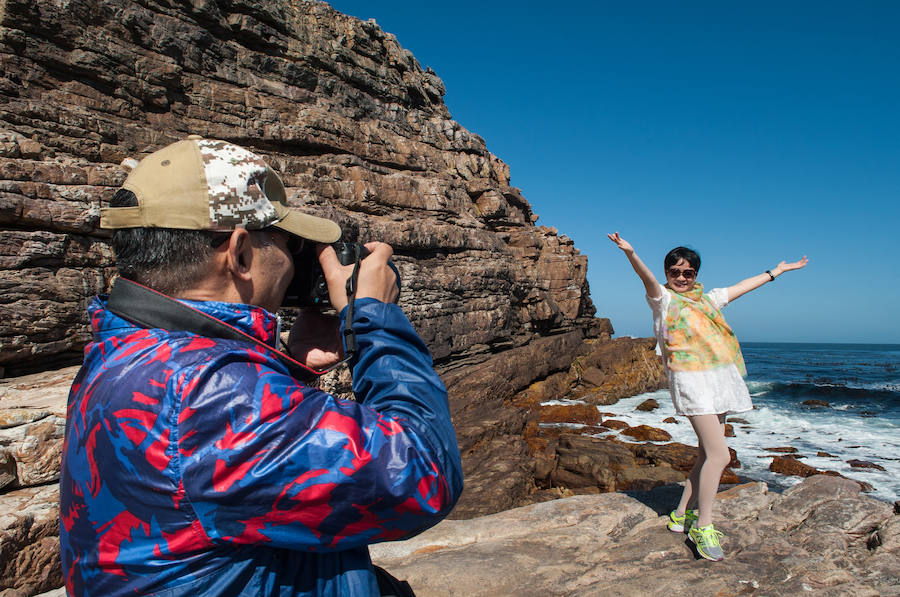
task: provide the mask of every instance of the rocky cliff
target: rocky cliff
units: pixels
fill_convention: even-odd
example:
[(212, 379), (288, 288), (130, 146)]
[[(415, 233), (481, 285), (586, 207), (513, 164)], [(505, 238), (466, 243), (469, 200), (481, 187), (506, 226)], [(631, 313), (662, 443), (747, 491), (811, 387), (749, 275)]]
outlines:
[[(587, 262), (570, 240), (551, 228), (535, 226), (536, 216), (518, 189), (509, 186), (509, 168), (488, 150), (483, 140), (453, 121), (443, 101), (443, 82), (376, 25), (337, 13), (324, 3), (313, 1), (208, 0), (188, 3), (75, 0), (70, 2), (8, 0), (0, 4), (0, 287), (4, 316), (0, 322), (0, 364), (9, 376), (76, 358), (88, 335), (83, 309), (87, 298), (109, 286), (112, 260), (97, 213), (124, 178), (123, 159), (138, 157), (192, 133), (242, 144), (267, 157), (284, 178), (293, 205), (339, 220), (348, 239), (383, 240), (392, 244), (406, 285), (401, 303), (444, 371), (475, 363), (546, 337), (571, 335), (552, 346), (569, 350), (583, 339), (611, 331), (608, 321), (595, 319), (585, 277)], [(523, 371), (537, 363), (523, 361)]]

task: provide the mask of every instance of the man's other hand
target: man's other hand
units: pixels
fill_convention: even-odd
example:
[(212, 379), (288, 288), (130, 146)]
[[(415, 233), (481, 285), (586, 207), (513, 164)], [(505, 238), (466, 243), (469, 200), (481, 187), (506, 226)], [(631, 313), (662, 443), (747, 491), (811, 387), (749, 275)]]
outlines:
[(338, 363), (343, 357), (343, 348), (339, 328), (339, 318), (335, 315), (324, 314), (317, 308), (307, 308), (300, 311), (291, 329), (288, 341), (288, 352), (295, 359), (313, 369), (324, 370)]

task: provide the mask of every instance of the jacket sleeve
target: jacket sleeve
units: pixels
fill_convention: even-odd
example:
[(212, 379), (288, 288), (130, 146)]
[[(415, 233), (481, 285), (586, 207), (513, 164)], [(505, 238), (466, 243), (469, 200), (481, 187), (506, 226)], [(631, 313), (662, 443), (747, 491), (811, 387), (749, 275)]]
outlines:
[(301, 385), (276, 363), (251, 350), (232, 350), (218, 356), (193, 374), (170, 382), (183, 387), (178, 427), (179, 460), (182, 467), (183, 491), (175, 499), (188, 499), (207, 538), (217, 543), (258, 544), (300, 550), (337, 550), (411, 536), (440, 521), (454, 505), (462, 489), (461, 465), (443, 384), (435, 373), (427, 349), (397, 306), (364, 299), (356, 302), (354, 322), (360, 349), (353, 366), (354, 390), (360, 402), (342, 401), (320, 390)]

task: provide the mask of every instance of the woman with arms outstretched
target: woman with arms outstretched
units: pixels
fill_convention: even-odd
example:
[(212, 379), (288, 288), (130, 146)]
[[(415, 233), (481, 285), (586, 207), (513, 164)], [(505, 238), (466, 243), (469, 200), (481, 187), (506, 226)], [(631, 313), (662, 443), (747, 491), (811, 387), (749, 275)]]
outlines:
[(715, 561), (723, 560), (724, 555), (719, 542), (720, 532), (716, 531), (711, 521), (711, 510), (722, 472), (730, 461), (724, 430), (725, 415), (752, 410), (752, 403), (743, 377), (746, 373), (737, 339), (720, 311), (724, 306), (750, 291), (758, 288), (786, 272), (802, 268), (807, 264), (807, 257), (792, 263), (781, 262), (772, 269), (726, 288), (717, 288), (706, 292), (697, 279), (701, 259), (695, 251), (679, 246), (667, 254), (664, 261), (666, 285), (659, 284), (649, 269), (636, 254), (633, 247), (617, 233), (607, 235), (625, 254), (646, 289), (646, 299), (653, 313), (654, 332), (660, 346), (673, 402), (677, 414), (688, 418), (697, 436), (699, 453), (686, 482), (679, 505), (669, 514), (668, 528), (675, 532), (686, 532), (702, 557)]

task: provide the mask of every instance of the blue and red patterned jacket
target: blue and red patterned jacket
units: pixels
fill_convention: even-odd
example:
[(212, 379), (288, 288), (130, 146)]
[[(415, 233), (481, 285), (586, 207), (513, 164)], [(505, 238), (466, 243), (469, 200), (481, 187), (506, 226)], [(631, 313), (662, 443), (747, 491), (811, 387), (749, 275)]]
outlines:
[[(360, 351), (351, 364), (356, 402), (339, 399), (294, 380), (283, 365), (260, 348), (240, 341), (207, 338), (186, 332), (139, 328), (107, 310), (102, 296), (88, 307), (95, 335), (70, 393), (60, 489), (61, 553), (68, 594), (113, 597), (121, 595), (222, 596), (378, 595), (367, 544), (409, 537), (438, 522), (451, 510), (463, 488), (460, 457), (449, 415), (446, 390), (433, 369), (430, 354), (398, 306), (369, 299), (356, 300), (354, 320)], [(263, 309), (231, 303), (184, 301), (270, 344), (277, 334), (277, 318)]]

